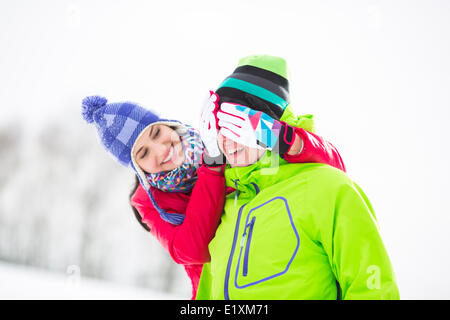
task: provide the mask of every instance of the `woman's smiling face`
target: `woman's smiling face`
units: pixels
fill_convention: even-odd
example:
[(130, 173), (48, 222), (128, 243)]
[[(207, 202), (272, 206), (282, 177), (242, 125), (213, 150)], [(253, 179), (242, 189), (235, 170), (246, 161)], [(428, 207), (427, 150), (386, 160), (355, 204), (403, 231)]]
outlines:
[(183, 162), (185, 158), (183, 147), (179, 136), (176, 131), (167, 125), (159, 124), (148, 126), (140, 135), (133, 146), (132, 153), (136, 162), (142, 170), (148, 173), (157, 173), (165, 171), (170, 171), (180, 166)]

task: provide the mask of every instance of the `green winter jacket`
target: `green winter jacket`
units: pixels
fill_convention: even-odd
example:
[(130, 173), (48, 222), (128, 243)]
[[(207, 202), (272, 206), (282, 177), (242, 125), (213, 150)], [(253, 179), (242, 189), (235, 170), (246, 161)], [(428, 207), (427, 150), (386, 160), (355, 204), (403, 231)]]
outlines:
[[(247, 167), (228, 168), (225, 173), (227, 185), (239, 190), (227, 195), (223, 216), (214, 238), (209, 246), (211, 262), (204, 265), (196, 299), (399, 299), (399, 293), (391, 264), (380, 235), (374, 211), (364, 192), (344, 172), (323, 164), (291, 164), (267, 151), (257, 163)], [(288, 122), (295, 125), (298, 119), (291, 118)]]

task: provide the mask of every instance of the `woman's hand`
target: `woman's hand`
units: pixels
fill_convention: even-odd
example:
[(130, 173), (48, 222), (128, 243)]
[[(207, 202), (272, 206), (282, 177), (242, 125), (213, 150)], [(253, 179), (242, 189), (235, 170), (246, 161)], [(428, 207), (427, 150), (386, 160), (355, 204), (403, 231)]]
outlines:
[(204, 145), (209, 155), (213, 157), (218, 156), (220, 152), (217, 142), (217, 124), (216, 115), (218, 108), (219, 110), (218, 103), (219, 99), (218, 95), (211, 91), (210, 90), (209, 96), (205, 102), (201, 114), (199, 128), (200, 135)]
[(217, 94), (211, 91), (210, 90), (209, 95), (203, 107), (200, 119), (199, 130), (200, 136), (203, 142), (204, 147), (204, 151), (202, 159), (202, 163), (210, 167), (220, 166), (225, 164), (225, 159), (223, 154), (219, 148), (217, 141), (218, 129), (218, 125), (217, 112), (219, 108), (218, 104), (219, 98)]

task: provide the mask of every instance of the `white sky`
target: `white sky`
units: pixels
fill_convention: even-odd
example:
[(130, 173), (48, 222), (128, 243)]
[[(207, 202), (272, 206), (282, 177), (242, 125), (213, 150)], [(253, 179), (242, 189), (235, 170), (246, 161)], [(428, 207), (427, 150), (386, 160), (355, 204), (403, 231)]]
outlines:
[(86, 95), (102, 94), (112, 101), (133, 100), (166, 116), (196, 125), (201, 102), (206, 90), (215, 88), (235, 67), (240, 57), (257, 53), (280, 55), (287, 59), (292, 73), (291, 86), (292, 104), (298, 113), (312, 113), (316, 116), (317, 133), (324, 136), (338, 147), (352, 177), (365, 191), (373, 203), (381, 227), (381, 231), (393, 263), (402, 298), (450, 298), (450, 232), (450, 213), (448, 202), (450, 171), (448, 167), (450, 128), (450, 1), (244, 1), (90, 1), (10, 1), (0, 1), (0, 126), (16, 116), (30, 125), (43, 125), (46, 118), (79, 119), (81, 99)]

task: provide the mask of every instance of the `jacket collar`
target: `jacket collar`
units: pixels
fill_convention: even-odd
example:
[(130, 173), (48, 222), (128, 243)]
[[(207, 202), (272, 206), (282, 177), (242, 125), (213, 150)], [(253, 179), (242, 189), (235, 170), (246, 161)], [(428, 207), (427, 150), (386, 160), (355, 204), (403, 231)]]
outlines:
[(225, 171), (226, 186), (237, 189), (242, 196), (251, 196), (258, 192), (268, 184), (275, 183), (280, 179), (277, 174), (281, 166), (283, 166), (288, 163), (284, 159), (280, 158), (278, 154), (266, 151), (260, 159), (255, 163), (246, 167), (234, 167), (232, 168), (228, 166)]

